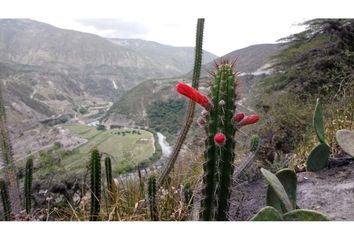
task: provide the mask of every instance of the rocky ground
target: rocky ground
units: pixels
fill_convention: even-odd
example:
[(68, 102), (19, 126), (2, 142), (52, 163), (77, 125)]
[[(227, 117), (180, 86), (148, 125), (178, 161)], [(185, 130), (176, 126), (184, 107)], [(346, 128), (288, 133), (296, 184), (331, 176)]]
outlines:
[[(335, 167), (317, 172), (303, 172), (297, 174), (298, 183), (297, 196), (297, 203), (300, 208), (310, 209), (319, 211), (325, 214), (332, 220), (354, 220), (354, 161), (346, 161), (344, 166)], [(241, 184), (235, 184), (232, 188), (231, 203), (229, 215), (229, 219), (235, 221), (243, 221), (249, 219), (262, 208), (266, 205), (266, 195), (267, 185), (264, 179), (260, 179), (255, 181)]]

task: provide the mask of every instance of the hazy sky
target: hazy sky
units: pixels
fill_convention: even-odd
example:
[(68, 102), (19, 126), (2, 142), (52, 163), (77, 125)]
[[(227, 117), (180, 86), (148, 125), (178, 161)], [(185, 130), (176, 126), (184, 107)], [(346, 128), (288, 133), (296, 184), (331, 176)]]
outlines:
[(262, 0), (206, 0), (202, 1), (196, 0), (91, 0), (6, 0), (1, 2), (0, 13), (0, 18), (29, 18), (51, 24), (58, 27), (94, 33), (106, 37), (133, 38), (140, 38), (176, 46), (194, 46), (196, 18), (205, 17), (205, 28), (204, 49), (221, 56), (231, 51), (257, 43), (273, 43), (278, 39), (299, 31), (304, 28), (296, 25), (306, 20), (321, 17), (345, 17), (354, 18), (354, 14), (352, 0), (324, 0), (320, 1), (308, 0)]

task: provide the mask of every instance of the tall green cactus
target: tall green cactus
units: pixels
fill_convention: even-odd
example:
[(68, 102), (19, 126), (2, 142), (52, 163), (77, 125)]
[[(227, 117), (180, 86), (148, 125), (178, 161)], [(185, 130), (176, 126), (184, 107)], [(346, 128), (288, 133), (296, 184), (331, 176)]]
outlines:
[(97, 221), (98, 219), (99, 214), (100, 210), (101, 190), (101, 171), (100, 154), (98, 150), (99, 149), (93, 149), (91, 155), (91, 206), (90, 217), (90, 221)]
[(25, 173), (24, 193), (25, 197), (25, 204), (26, 212), (28, 215), (31, 211), (31, 206), (32, 192), (32, 188), (33, 170), (33, 158), (31, 157), (29, 157), (26, 162)]
[[(183, 144), (187, 136), (187, 134), (191, 126), (193, 120), (195, 108), (195, 101), (190, 101), (188, 105), (186, 117), (183, 124), (175, 145), (171, 154), (163, 169), (161, 174), (158, 179), (157, 184), (158, 188), (162, 184), (172, 169), (176, 161)], [(202, 50), (203, 41), (204, 23), (205, 19), (200, 17), (197, 21), (196, 42), (194, 63), (192, 83), (192, 88), (198, 89), (202, 62), (203, 48)]]
[(158, 206), (157, 208), (156, 194), (157, 190), (156, 189), (156, 180), (155, 176), (150, 176), (148, 180), (148, 197), (149, 203), (150, 217), (152, 221), (158, 221), (159, 219)]
[(204, 171), (203, 182), (203, 198), (201, 204), (202, 209), (200, 215), (201, 219), (206, 221), (213, 220), (218, 220), (223, 221), (227, 220), (227, 214), (229, 206), (230, 186), (232, 174), (234, 169), (233, 165), (235, 156), (234, 152), (235, 146), (235, 134), (238, 129), (243, 126), (255, 123), (260, 119), (257, 115), (252, 115), (245, 117), (243, 113), (235, 113), (236, 91), (236, 84), (235, 73), (233, 69), (234, 66), (227, 61), (223, 61), (217, 68), (214, 74), (214, 79), (210, 84), (210, 89), (208, 97), (202, 94), (192, 87), (184, 83), (178, 83), (176, 87), (177, 92), (196, 102), (204, 108), (202, 114), (198, 119), (198, 124), (204, 127), (207, 134), (205, 145), (205, 161), (203, 167)]
[(11, 205), (7, 188), (7, 186), (4, 180), (2, 179), (0, 179), (0, 193), (3, 207), (4, 213), (4, 217), (5, 221), (10, 221), (11, 219)]
[[(203, 178), (203, 182), (204, 186), (203, 193), (201, 218), (204, 220), (227, 220), (228, 202), (230, 192), (229, 190), (233, 169), (235, 141), (234, 138), (236, 130), (233, 126), (232, 119), (234, 114), (236, 97), (235, 90), (236, 86), (235, 81), (235, 75), (231, 64), (226, 63), (218, 66), (209, 96), (213, 107), (209, 108), (209, 113), (206, 117), (208, 124), (206, 128), (208, 136), (205, 142), (205, 163), (203, 167), (205, 174)], [(214, 139), (217, 135), (220, 139)]]

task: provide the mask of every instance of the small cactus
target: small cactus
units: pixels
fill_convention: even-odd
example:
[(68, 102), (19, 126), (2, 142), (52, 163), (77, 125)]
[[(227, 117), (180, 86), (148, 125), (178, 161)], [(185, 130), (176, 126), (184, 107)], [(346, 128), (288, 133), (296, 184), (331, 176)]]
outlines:
[(345, 129), (341, 129), (343, 130), (338, 130), (336, 133), (336, 139), (338, 144), (343, 150), (344, 151), (351, 156), (354, 157), (354, 131), (352, 131)]
[(148, 197), (149, 203), (150, 217), (152, 221), (159, 221), (159, 216), (157, 204), (156, 197), (156, 191), (157, 193), (156, 186), (156, 180), (155, 176), (150, 176), (148, 180)]
[(105, 164), (105, 170), (106, 176), (107, 188), (109, 193), (110, 199), (111, 199), (113, 191), (113, 184), (112, 171), (111, 158), (107, 156), (104, 160)]
[(252, 135), (250, 145), (250, 152), (254, 152), (253, 153), (257, 151), (259, 144), (259, 136), (255, 134), (256, 135)]
[(98, 219), (99, 214), (100, 210), (101, 190), (101, 170), (100, 155), (98, 149), (93, 149), (91, 155), (91, 204), (90, 217), (90, 221), (97, 221)]
[(31, 210), (32, 190), (32, 186), (33, 172), (33, 158), (31, 157), (29, 157), (26, 162), (25, 173), (24, 191), (25, 199), (25, 203), (26, 213), (29, 214), (30, 214)]
[(330, 149), (325, 140), (325, 133), (323, 121), (322, 108), (319, 98), (318, 100), (317, 98), (316, 105), (313, 117), (313, 125), (318, 139), (320, 143), (311, 151), (307, 161), (306, 166), (307, 171), (314, 171), (312, 172), (318, 171), (327, 167), (329, 163), (330, 151)]
[(0, 179), (0, 193), (3, 207), (4, 213), (4, 217), (5, 221), (10, 221), (11, 219), (11, 205), (9, 197), (9, 195), (6, 183), (5, 182), (3, 179)]

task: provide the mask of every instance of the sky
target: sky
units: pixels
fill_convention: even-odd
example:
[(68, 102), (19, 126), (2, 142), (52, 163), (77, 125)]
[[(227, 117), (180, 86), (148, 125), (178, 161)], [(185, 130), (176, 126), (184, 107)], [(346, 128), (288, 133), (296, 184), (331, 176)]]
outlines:
[(354, 14), (352, 0), (291, 0), (213, 0), (132, 0), (25, 0), (6, 0), (1, 2), (0, 13), (0, 18), (27, 18), (51, 24), (57, 27), (93, 33), (104, 37), (137, 38), (154, 41), (175, 46), (195, 46), (195, 31), (197, 18), (205, 18), (204, 43), (204, 49), (220, 56), (235, 50), (255, 44), (266, 43), (274, 43), (279, 39), (300, 31), (305, 28), (300, 23), (314, 18), (325, 17), (337, 18), (341, 17), (354, 18)]

